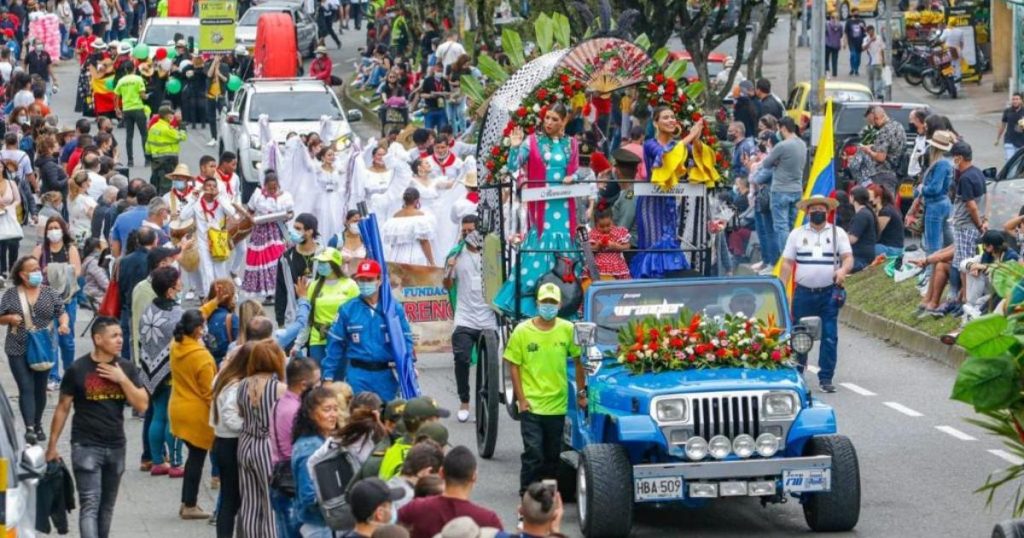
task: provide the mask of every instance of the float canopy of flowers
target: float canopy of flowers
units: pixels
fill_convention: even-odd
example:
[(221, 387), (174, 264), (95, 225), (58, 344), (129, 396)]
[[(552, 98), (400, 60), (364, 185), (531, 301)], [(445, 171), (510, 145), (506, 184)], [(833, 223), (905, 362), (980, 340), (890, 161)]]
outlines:
[[(546, 113), (557, 102), (578, 110), (586, 107), (586, 92), (593, 89), (589, 83), (598, 78), (605, 83), (609, 78), (636, 81), (629, 90), (630, 98), (639, 104), (652, 107), (667, 106), (674, 111), (685, 133), (693, 123), (703, 118), (698, 100), (705, 86), (700, 81), (689, 85), (685, 78), (686, 63), (683, 59), (664, 66), (667, 54), (657, 53), (655, 61), (639, 62), (633, 57), (623, 58), (621, 50), (602, 50), (582, 69), (561, 68), (534, 89), (511, 114), (504, 130), (500, 144), (492, 147), (484, 163), (491, 175), (499, 177), (508, 173), (506, 168), (510, 147), (510, 135), (515, 128), (522, 128), (527, 135), (532, 134), (539, 128)], [(714, 151), (714, 165), (721, 177), (726, 177), (729, 163), (706, 121), (700, 140)], [(640, 71), (633, 74), (631, 66), (641, 65)]]
[(614, 353), (618, 362), (634, 374), (675, 370), (730, 367), (772, 369), (781, 368), (793, 355), (788, 340), (771, 315), (767, 321), (738, 314), (710, 317), (684, 312), (677, 321), (669, 322), (651, 317), (630, 323), (619, 331), (617, 348)]

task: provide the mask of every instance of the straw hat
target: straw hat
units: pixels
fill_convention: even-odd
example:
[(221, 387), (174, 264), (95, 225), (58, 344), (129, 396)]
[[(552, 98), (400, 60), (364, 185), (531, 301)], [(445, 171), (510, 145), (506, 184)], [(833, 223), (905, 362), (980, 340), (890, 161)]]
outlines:
[(91, 45), (91, 47), (95, 50), (106, 50), (108, 46), (102, 39), (96, 39)]
[(187, 165), (180, 162), (172, 172), (165, 175), (166, 178), (171, 179), (178, 178), (191, 179), (194, 177), (191, 173)]
[(477, 173), (475, 169), (467, 171), (463, 179), (464, 186), (468, 188), (478, 188), (478, 182)]
[(956, 136), (953, 132), (945, 130), (940, 130), (933, 133), (932, 137), (926, 142), (931, 146), (936, 148), (944, 152), (948, 152), (957, 140)]
[(317, 54), (327, 54), (328, 50), (326, 46), (321, 45), (317, 47), (316, 48), (314, 52)]
[(806, 211), (809, 207), (817, 205), (825, 205), (830, 212), (838, 206), (838, 202), (836, 199), (818, 194), (799, 201), (796, 205), (798, 209)]
[(154, 70), (153, 64), (146, 62), (139, 65), (138, 68), (139, 73), (144, 77), (152, 77)]

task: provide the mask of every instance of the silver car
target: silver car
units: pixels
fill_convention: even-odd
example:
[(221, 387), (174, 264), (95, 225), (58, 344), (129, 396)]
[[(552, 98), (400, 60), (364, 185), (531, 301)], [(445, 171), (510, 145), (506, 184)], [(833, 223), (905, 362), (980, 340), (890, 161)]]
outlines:
[(147, 19), (140, 38), (140, 42), (150, 46), (150, 57), (154, 55), (157, 47), (164, 47), (174, 43), (174, 35), (181, 34), (187, 42), (190, 38), (194, 43), (198, 43), (199, 19), (192, 17), (155, 17)]
[(8, 531), (5, 536), (31, 537), (35, 536), (36, 499), (36, 489), (39, 479), (46, 470), (45, 449), (37, 444), (25, 446), (16, 429), (15, 416), (5, 391), (0, 386), (0, 420), (2, 427), (0, 434), (0, 458), (7, 462), (5, 517), (5, 524)]
[(320, 117), (327, 116), (334, 123), (333, 132), (352, 138), (353, 134), (339, 99), (332, 89), (319, 80), (308, 78), (290, 79), (256, 79), (246, 83), (237, 93), (227, 113), (223, 115), (218, 131), (220, 152), (229, 151), (236, 153), (239, 163), (237, 171), (243, 181), (258, 184), (262, 181), (262, 163), (263, 155), (260, 137), (259, 117), (263, 114), (268, 115), (270, 129), (275, 143), (283, 145), (289, 132), (301, 134), (320, 131)]
[(258, 20), (264, 13), (286, 13), (290, 15), (296, 29), (296, 44), (303, 57), (313, 56), (319, 40), (317, 25), (313, 19), (301, 9), (301, 3), (274, 0), (250, 7), (239, 19), (236, 26), (236, 44), (244, 46), (251, 52), (255, 46)]

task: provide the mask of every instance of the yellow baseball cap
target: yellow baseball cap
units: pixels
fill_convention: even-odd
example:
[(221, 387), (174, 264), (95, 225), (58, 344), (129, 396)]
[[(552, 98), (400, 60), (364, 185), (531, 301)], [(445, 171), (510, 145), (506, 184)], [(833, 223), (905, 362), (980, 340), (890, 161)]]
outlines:
[(561, 293), (559, 288), (554, 284), (549, 282), (542, 285), (538, 288), (537, 301), (542, 302), (546, 300), (553, 300), (556, 302), (560, 303), (561, 299)]

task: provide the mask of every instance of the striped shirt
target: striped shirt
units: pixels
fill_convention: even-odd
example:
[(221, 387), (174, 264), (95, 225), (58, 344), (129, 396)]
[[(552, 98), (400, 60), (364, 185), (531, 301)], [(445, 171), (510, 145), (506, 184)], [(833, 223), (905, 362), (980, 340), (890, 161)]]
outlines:
[[(791, 231), (782, 254), (784, 259), (796, 261), (795, 279), (796, 285), (812, 288), (821, 288), (833, 284), (835, 271), (841, 263), (841, 256), (852, 255), (852, 249), (846, 232), (840, 228), (833, 229), (833, 225), (827, 224), (819, 231), (812, 228), (809, 223)], [(835, 244), (833, 244), (833, 232), (835, 236)], [(836, 259), (837, 253), (840, 259)]]

